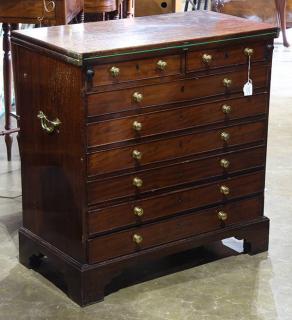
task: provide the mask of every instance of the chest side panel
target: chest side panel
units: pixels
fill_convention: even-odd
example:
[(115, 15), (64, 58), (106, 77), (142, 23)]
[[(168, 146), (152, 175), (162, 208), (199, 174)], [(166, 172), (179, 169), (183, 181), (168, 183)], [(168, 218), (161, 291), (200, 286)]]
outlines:
[[(19, 140), (22, 165), (23, 213), (23, 223), (24, 227), (64, 252), (79, 260), (84, 260), (83, 240), (84, 184), (83, 174), (84, 170), (83, 151), (83, 111), (81, 87), (82, 83), (81, 72), (78, 68), (42, 55), (38, 54), (19, 46), (13, 46), (14, 70), (18, 113), (20, 117), (20, 136)], [(53, 124), (47, 121), (45, 117), (50, 121), (55, 121), (56, 126), (54, 132), (48, 132)], [(57, 118), (61, 122), (58, 126)]]

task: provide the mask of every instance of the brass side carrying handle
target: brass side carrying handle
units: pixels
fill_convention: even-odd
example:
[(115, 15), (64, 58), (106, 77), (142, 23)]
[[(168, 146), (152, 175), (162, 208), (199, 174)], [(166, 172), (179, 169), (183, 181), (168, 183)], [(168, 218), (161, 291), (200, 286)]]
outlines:
[(40, 120), (42, 129), (46, 132), (50, 134), (51, 133), (52, 133), (61, 125), (61, 121), (57, 118), (55, 120), (51, 121), (49, 120), (45, 114), (41, 111), (40, 110), (37, 116)]

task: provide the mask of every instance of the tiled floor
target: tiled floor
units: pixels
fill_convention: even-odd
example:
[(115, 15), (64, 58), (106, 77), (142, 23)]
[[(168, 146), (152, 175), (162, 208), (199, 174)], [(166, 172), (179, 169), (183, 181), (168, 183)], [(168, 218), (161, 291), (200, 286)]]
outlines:
[[(17, 230), (21, 224), (21, 208), (20, 167), (16, 144), (14, 144), (14, 154), (12, 163), (6, 163), (3, 139), (0, 140), (0, 305), (0, 320), (77, 319), (88, 320), (96, 319), (155, 320), (187, 320), (191, 319), (210, 320), (292, 320), (292, 314), (292, 160), (292, 50), (276, 45), (273, 71), (269, 138), (265, 214), (271, 218), (270, 252), (252, 256), (244, 255), (234, 256), (153, 280), (121, 290), (106, 297), (104, 302), (81, 309), (67, 298), (62, 292), (38, 274), (21, 266), (17, 259)], [(288, 33), (292, 44), (292, 32)]]

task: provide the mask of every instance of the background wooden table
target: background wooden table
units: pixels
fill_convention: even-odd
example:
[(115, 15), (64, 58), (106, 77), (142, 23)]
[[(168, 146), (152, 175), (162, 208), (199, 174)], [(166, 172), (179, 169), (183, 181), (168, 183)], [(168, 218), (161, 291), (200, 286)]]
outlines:
[(283, 35), (283, 42), (284, 46), (288, 47), (289, 45), (286, 34), (286, 27), (292, 24), (292, 0), (226, 0), (212, 0), (212, 7), (214, 11), (225, 13), (246, 18), (253, 20), (267, 22), (276, 24), (280, 24)]
[(83, 9), (83, 0), (4, 0), (0, 0), (0, 23), (3, 23), (3, 49), (4, 53), (3, 64), (4, 100), (5, 114), (5, 127), (3, 131), (0, 131), (0, 136), (5, 136), (5, 140), (7, 151), (7, 157), (9, 162), (11, 159), (11, 151), (13, 138), (12, 138), (11, 134), (18, 131), (18, 128), (11, 128), (11, 117), (16, 116), (12, 114), (12, 99), (11, 95), (12, 89), (12, 81), (11, 52), (10, 35), (12, 30), (17, 29), (19, 23), (53, 25), (60, 25), (69, 23), (71, 21), (81, 13)]

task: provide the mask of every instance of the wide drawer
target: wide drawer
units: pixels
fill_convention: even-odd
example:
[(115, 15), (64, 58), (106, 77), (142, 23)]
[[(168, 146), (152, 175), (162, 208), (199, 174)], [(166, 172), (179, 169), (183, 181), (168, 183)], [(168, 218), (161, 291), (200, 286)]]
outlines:
[(191, 210), (213, 204), (218, 204), (227, 200), (245, 196), (264, 191), (264, 178), (265, 176), (263, 170), (255, 173), (240, 176), (232, 178), (222, 179), (212, 183), (190, 188), (169, 192), (169, 193), (145, 199), (129, 201), (126, 203), (109, 207), (103, 208), (90, 212), (88, 216), (88, 226), (89, 234), (93, 235), (101, 232), (110, 231), (116, 228), (126, 227), (134, 224), (138, 224), (165, 217), (186, 211)]
[[(216, 129), (208, 131), (196, 133), (191, 133), (171, 138), (161, 140), (108, 150), (96, 152), (88, 155), (87, 159), (88, 163), (87, 168), (88, 175), (91, 176), (108, 173), (121, 170), (131, 169), (138, 169), (146, 165), (161, 161), (172, 160), (205, 152), (217, 150), (223, 150), (227, 151), (229, 147), (260, 141), (264, 141), (266, 136), (266, 124), (264, 120), (258, 122), (250, 123)], [(139, 160), (135, 158), (138, 154), (141, 158)]]
[(93, 86), (105, 85), (112, 84), (116, 84), (128, 81), (142, 80), (145, 79), (163, 77), (171, 75), (176, 75), (181, 73), (181, 55), (172, 55), (170, 56), (164, 56), (157, 58), (152, 58), (137, 60), (133, 60), (125, 62), (120, 62), (109, 64), (102, 65), (98, 65), (93, 68), (94, 72), (93, 82)]
[(160, 111), (150, 113), (94, 123), (89, 124), (87, 128), (87, 143), (89, 147), (99, 146), (116, 142), (131, 140), (136, 140), (158, 134), (166, 133), (219, 122), (232, 120), (264, 114), (267, 108), (267, 94), (259, 94), (253, 96), (229, 99), (193, 106), (177, 108), (164, 111)]
[(246, 222), (257, 218), (262, 215), (263, 205), (263, 198), (261, 196), (253, 198), (231, 203), (204, 210), (190, 214), (181, 216), (157, 223), (116, 233), (110, 235), (98, 237), (88, 241), (89, 263), (95, 263), (120, 256), (130, 254), (142, 250), (200, 234), (217, 230), (223, 229), (231, 225)]
[[(88, 95), (88, 117), (114, 113), (129, 110), (137, 110), (149, 106), (163, 105), (171, 103), (191, 100), (204, 97), (209, 97), (235, 92), (242, 92), (243, 87), (247, 80), (247, 68), (237, 68), (239, 69), (214, 75), (180, 80), (161, 84), (149, 85), (112, 91), (107, 91)], [(254, 89), (267, 87), (269, 65), (254, 65), (251, 70), (251, 77), (253, 81)], [(232, 82), (224, 82), (225, 79)]]
[(187, 72), (190, 72), (210, 69), (235, 65), (246, 64), (248, 63), (248, 57), (246, 49), (250, 49), (253, 50), (251, 57), (251, 62), (255, 62), (262, 61), (266, 60), (267, 54), (267, 42), (262, 42), (260, 43), (246, 43), (243, 45), (234, 45), (227, 47), (217, 47), (214, 49), (200, 50), (192, 51), (188, 51), (186, 55), (186, 68)]
[(107, 201), (113, 201), (122, 198), (149, 195), (154, 192), (167, 188), (197, 181), (226, 175), (257, 167), (264, 166), (265, 160), (265, 147), (259, 147), (235, 152), (222, 154), (206, 158), (186, 161), (176, 164), (149, 170), (139, 171), (138, 177), (143, 181), (142, 187), (138, 189), (133, 185), (133, 180), (138, 174), (126, 174), (116, 177), (88, 182), (87, 186), (88, 204), (90, 205), (101, 204)]

